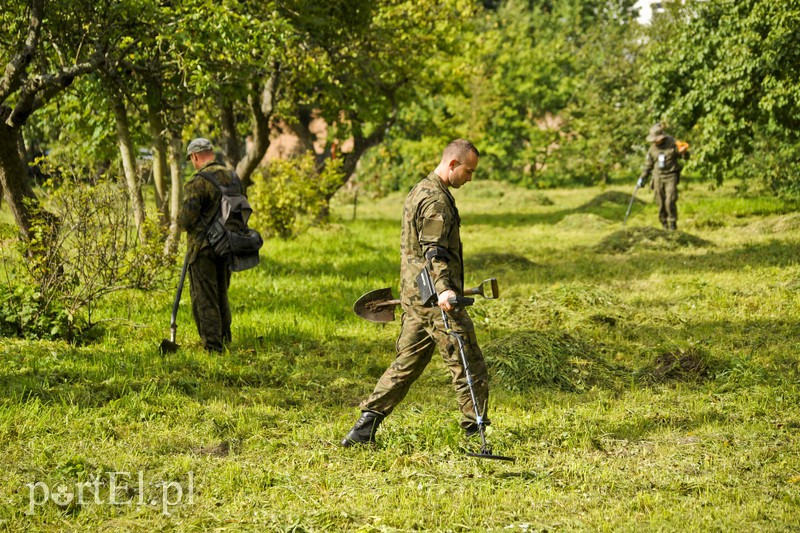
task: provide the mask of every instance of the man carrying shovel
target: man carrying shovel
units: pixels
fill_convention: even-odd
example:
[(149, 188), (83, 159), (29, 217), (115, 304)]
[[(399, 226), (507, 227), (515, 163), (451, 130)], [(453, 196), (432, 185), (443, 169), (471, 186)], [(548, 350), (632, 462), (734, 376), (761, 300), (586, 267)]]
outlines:
[[(373, 442), (379, 425), (403, 399), (411, 386), (424, 370), (437, 347), (450, 371), (462, 417), (461, 426), (468, 437), (477, 433), (476, 407), (485, 425), (489, 424), (486, 414), (488, 406), (488, 375), (485, 362), (476, 338), (472, 321), (464, 309), (454, 307), (449, 300), (464, 294), (464, 277), (459, 214), (449, 188), (458, 188), (471, 180), (478, 164), (479, 152), (470, 141), (459, 139), (448, 144), (436, 169), (413, 188), (405, 200), (401, 239), (401, 305), (403, 310), (401, 331), (396, 346), (396, 358), (379, 380), (372, 394), (360, 404), (361, 416), (340, 444), (345, 447)], [(425, 266), (429, 269), (438, 297), (437, 307), (426, 307), (420, 296), (417, 278)], [(450, 327), (461, 336), (472, 379), (472, 386), (478, 406), (474, 406), (457, 345), (443, 323), (441, 309), (449, 314)]]

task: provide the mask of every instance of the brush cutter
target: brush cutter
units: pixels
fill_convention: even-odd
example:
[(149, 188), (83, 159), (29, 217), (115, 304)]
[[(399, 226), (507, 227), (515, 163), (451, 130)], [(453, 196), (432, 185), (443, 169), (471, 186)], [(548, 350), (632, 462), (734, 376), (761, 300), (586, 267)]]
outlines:
[[(353, 311), (357, 316), (370, 321), (380, 323), (385, 323), (393, 321), (395, 317), (394, 314), (395, 307), (400, 304), (400, 300), (393, 298), (391, 288), (386, 288), (374, 290), (364, 294), (356, 301), (353, 307)], [(498, 283), (496, 278), (485, 279), (478, 287), (466, 289), (463, 294), (466, 296), (479, 295), (486, 299), (497, 299), (499, 295)]]
[(170, 335), (170, 340), (163, 339), (159, 347), (159, 351), (162, 355), (175, 352), (181, 347), (176, 343), (177, 325), (177, 314), (180, 301), (185, 280), (188, 268), (188, 262), (189, 254), (187, 251), (182, 267), (176, 293), (175, 299), (173, 303), (171, 318)]
[(637, 181), (637, 183), (635, 187), (627, 209), (622, 225), (624, 227), (626, 223), (628, 217), (631, 211), (632, 206), (635, 200), (637, 191), (641, 187), (642, 183), (641, 181)]

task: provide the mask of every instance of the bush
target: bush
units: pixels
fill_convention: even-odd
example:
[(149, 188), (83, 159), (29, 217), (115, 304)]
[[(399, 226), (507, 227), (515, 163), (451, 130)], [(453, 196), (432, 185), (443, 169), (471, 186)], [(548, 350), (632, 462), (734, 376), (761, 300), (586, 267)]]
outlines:
[(164, 286), (173, 260), (162, 253), (163, 237), (155, 221), (146, 223), (142, 232), (145, 238), (140, 242), (132, 222), (125, 189), (112, 180), (99, 180), (92, 185), (68, 174), (59, 187), (45, 190), (41, 210), (35, 214), (29, 240), (18, 240), (16, 246), (4, 247), (0, 261), (6, 280), (0, 283), (0, 334), (39, 338), (44, 337), (73, 339), (85, 327), (92, 326), (92, 313), (103, 297), (117, 291), (132, 289), (149, 291)]
[(46, 339), (63, 338), (70, 339), (85, 326), (81, 318), (76, 316), (64, 307), (63, 303), (59, 301), (48, 300), (37, 288), (31, 285), (8, 285), (0, 284), (0, 336), (12, 336), (29, 338)]
[(342, 177), (339, 161), (327, 161), (322, 171), (318, 168), (313, 154), (307, 154), (288, 160), (273, 160), (265, 167), (253, 174), (253, 183), (248, 190), (248, 199), (253, 209), (251, 225), (266, 235), (274, 235), (284, 239), (289, 238), (301, 231), (308, 224), (322, 221), (327, 218), (329, 199), (342, 183)]

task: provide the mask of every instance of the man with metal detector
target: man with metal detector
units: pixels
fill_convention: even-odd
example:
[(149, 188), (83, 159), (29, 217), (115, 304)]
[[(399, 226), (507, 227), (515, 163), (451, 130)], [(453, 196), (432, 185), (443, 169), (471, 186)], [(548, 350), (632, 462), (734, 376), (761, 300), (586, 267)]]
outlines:
[(637, 183), (637, 189), (641, 187), (646, 183), (646, 179), (652, 174), (651, 188), (654, 190), (656, 203), (659, 207), (659, 219), (664, 229), (675, 230), (677, 226), (677, 213), (678, 187), (682, 167), (680, 160), (688, 158), (688, 144), (674, 139), (666, 134), (660, 123), (652, 126), (646, 139), (651, 145), (647, 153), (645, 165)]
[(178, 217), (178, 223), (181, 229), (187, 232), (187, 251), (186, 262), (188, 266), (193, 317), (205, 350), (219, 352), (223, 350), (224, 344), (231, 342), (231, 314), (228, 298), (231, 271), (228, 265), (228, 259), (217, 254), (207, 239), (207, 230), (217, 213), (222, 194), (214, 184), (199, 174), (211, 174), (223, 187), (233, 183), (234, 175), (227, 167), (216, 161), (212, 143), (205, 138), (197, 138), (190, 142), (187, 148), (187, 158), (197, 171), (185, 187), (183, 204)]
[[(396, 345), (397, 357), (379, 380), (372, 394), (360, 404), (361, 416), (340, 444), (346, 447), (357, 444), (374, 442), (377, 428), (403, 399), (411, 386), (430, 362), (434, 350), (437, 346), (451, 374), (461, 412), (461, 426), (467, 436), (476, 435), (479, 429), (478, 422), (488, 426), (488, 375), (485, 362), (476, 338), (472, 321), (464, 309), (453, 304), (464, 292), (464, 277), (459, 214), (449, 188), (458, 188), (471, 180), (478, 164), (479, 152), (470, 141), (459, 139), (448, 144), (436, 169), (413, 188), (405, 200), (401, 239), (401, 291), (400, 300), (403, 311), (401, 331)], [(430, 307), (422, 299), (417, 279), (426, 267), (429, 272), (437, 298)], [(462, 353), (468, 364), (471, 383), (467, 381), (467, 372), (462, 363)], [(444, 323), (442, 310), (448, 314), (449, 327)], [(457, 333), (460, 343), (454, 342), (452, 332)]]

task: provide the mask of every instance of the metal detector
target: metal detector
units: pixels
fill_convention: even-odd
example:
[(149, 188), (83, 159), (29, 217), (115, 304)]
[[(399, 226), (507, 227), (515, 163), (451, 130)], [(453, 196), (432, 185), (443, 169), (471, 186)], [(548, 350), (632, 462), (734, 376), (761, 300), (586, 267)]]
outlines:
[[(446, 333), (456, 339), (474, 411), (481, 441), (481, 448), (479, 453), (467, 453), (469, 457), (515, 462), (515, 458), (493, 454), (491, 446), (487, 442), (485, 434), (485, 426), (477, 401), (462, 338), (459, 334), (452, 329), (446, 313), (444, 309), (440, 309)], [(436, 305), (437, 296), (431, 276), (427, 268), (423, 268), (417, 280), (422, 298), (426, 305)], [(451, 305), (458, 307), (468, 306), (474, 304), (474, 298), (464, 297), (456, 297), (448, 300)], [(493, 277), (494, 282), (496, 287), (496, 281)]]

